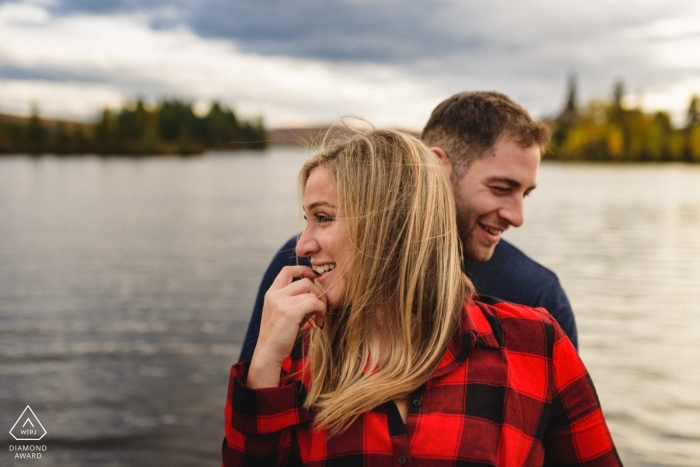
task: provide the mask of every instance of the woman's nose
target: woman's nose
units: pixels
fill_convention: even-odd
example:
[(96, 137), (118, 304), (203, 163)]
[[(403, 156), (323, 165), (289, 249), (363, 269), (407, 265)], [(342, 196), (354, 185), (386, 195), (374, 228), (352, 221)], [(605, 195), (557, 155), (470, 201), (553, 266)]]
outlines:
[(311, 256), (314, 252), (318, 251), (319, 247), (318, 243), (313, 239), (311, 235), (306, 228), (299, 237), (295, 249), (297, 256), (304, 257)]

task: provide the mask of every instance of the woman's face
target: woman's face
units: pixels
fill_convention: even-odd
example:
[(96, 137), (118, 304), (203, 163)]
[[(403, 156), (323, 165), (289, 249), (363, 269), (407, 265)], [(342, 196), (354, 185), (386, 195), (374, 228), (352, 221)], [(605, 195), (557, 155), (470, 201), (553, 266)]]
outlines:
[(333, 308), (343, 305), (351, 250), (344, 221), (336, 219), (338, 202), (337, 202), (335, 178), (329, 169), (322, 166), (314, 169), (311, 173), (306, 184), (303, 205), (306, 221), (306, 226), (297, 243), (296, 250), (297, 255), (310, 258), (313, 269), (320, 275), (317, 279), (318, 284), (325, 293), (328, 304)]

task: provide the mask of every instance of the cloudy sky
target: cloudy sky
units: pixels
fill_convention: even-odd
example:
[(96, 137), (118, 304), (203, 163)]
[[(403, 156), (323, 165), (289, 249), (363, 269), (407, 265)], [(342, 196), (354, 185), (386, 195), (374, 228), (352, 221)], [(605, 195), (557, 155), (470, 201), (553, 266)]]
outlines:
[(201, 108), (214, 98), (223, 101), (245, 117), (262, 115), (269, 127), (323, 123), (350, 114), (364, 117), (376, 124), (419, 129), (437, 102), (461, 90), (494, 89), (507, 93), (538, 117), (553, 115), (562, 107), (569, 73), (577, 73), (581, 100), (609, 97), (616, 79), (625, 80), (628, 104), (670, 111), (679, 124), (692, 93), (700, 93), (700, 3), (696, 0), (594, 0), (571, 2), (552, 0), (381, 0), (0, 0), (0, 112), (28, 114), (32, 102), (38, 103), (41, 115), (91, 120), (103, 106), (117, 107), (138, 96), (151, 101), (168, 96), (191, 100)]

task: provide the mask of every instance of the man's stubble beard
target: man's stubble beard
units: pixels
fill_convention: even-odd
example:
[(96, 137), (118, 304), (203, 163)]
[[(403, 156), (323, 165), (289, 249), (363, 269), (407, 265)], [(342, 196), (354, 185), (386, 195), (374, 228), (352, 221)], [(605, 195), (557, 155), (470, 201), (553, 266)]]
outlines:
[(457, 214), (456, 221), (457, 219), (457, 227), (460, 240), (462, 244), (463, 255), (467, 261), (479, 261), (475, 257), (476, 255), (473, 246), (472, 238), (474, 233), (473, 228), (473, 217), (467, 208), (462, 205), (460, 207), (460, 201), (456, 197), (455, 201)]
[(461, 197), (457, 190), (453, 190), (456, 210), (456, 220), (458, 232), (462, 245), (463, 253), (466, 261), (482, 262), (487, 261), (492, 257), (495, 247), (491, 248), (487, 250), (475, 248), (474, 243), (474, 237), (478, 228), (476, 215), (468, 204)]

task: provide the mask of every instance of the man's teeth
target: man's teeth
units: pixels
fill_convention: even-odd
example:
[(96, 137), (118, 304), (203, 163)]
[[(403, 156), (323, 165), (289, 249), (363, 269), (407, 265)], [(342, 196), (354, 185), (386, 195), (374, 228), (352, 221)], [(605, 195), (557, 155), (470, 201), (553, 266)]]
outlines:
[(321, 275), (335, 268), (337, 266), (334, 264), (326, 264), (322, 265), (312, 266), (313, 270), (320, 275)]
[(492, 235), (498, 235), (502, 232), (500, 230), (496, 230), (489, 228), (485, 226), (482, 226), (484, 229), (485, 230)]

